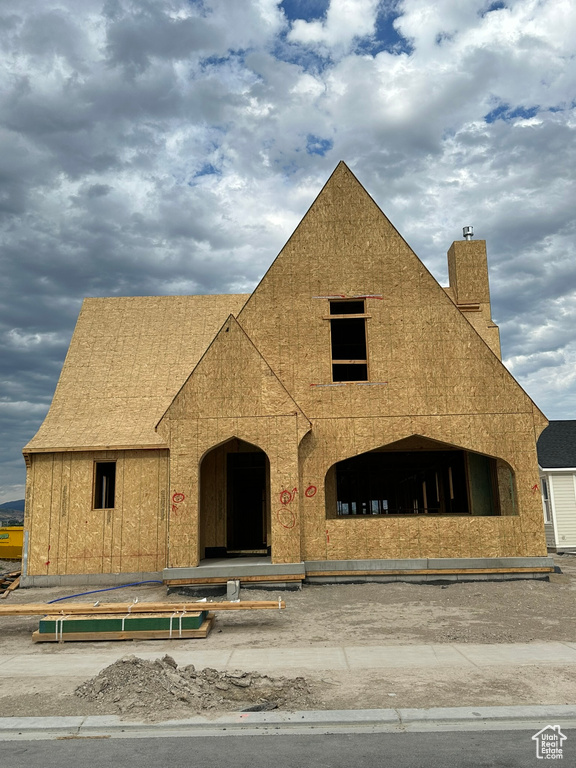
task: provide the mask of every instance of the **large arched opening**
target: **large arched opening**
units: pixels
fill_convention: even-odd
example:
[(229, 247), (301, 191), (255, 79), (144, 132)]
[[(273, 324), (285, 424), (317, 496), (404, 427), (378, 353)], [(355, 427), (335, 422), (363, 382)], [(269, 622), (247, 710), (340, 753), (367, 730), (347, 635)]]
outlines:
[(269, 554), (271, 537), (270, 510), (270, 470), (268, 456), (257, 446), (237, 438), (233, 438), (209, 450), (202, 459), (200, 467), (200, 558), (252, 556)]
[(515, 515), (516, 509), (514, 473), (508, 464), (501, 459), (465, 450), (456, 446), (415, 435), (408, 438), (338, 462), (327, 471), (325, 482), (327, 518), (397, 515)]

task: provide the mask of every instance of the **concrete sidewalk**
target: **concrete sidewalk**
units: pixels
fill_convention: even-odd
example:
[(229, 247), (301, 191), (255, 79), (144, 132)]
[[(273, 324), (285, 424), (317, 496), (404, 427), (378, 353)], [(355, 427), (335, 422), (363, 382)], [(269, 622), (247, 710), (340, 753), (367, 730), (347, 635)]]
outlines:
[(125, 655), (131, 654), (152, 660), (169, 652), (180, 666), (192, 664), (199, 668), (212, 667), (221, 670), (241, 669), (269, 673), (286, 673), (309, 670), (352, 671), (366, 669), (398, 669), (462, 667), (467, 668), (482, 668), (502, 665), (507, 668), (543, 664), (557, 665), (576, 664), (576, 642), (496, 644), (450, 644), (434, 645), (305, 647), (301, 648), (247, 648), (223, 650), (185, 649), (173, 645), (179, 641), (157, 641), (151, 649), (151, 644), (119, 643), (97, 652), (85, 652), (80, 643), (57, 645), (27, 653), (0, 654), (0, 676), (5, 678), (52, 677), (89, 677), (97, 674), (108, 665)]
[(198, 716), (184, 720), (170, 720), (154, 723), (122, 720), (117, 716), (51, 717), (24, 717), (0, 718), (0, 741), (17, 740), (38, 740), (72, 738), (112, 738), (220, 736), (277, 734), (281, 731), (322, 734), (343, 732), (360, 733), (424, 731), (429, 732), (458, 731), (507, 730), (523, 729), (536, 731), (550, 724), (560, 725), (563, 729), (576, 728), (576, 706), (505, 706), (499, 707), (474, 707), (411, 709), (333, 710), (312, 710), (289, 712), (278, 711), (265, 713), (231, 712), (214, 717)]

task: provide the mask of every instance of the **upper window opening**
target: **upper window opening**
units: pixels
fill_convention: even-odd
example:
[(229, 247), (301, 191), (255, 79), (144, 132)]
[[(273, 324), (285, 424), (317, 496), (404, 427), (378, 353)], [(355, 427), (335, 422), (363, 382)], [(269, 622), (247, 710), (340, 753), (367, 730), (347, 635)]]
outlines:
[(364, 300), (359, 301), (330, 301), (330, 313), (334, 315), (349, 314), (364, 314), (365, 310)]
[(331, 330), (331, 344), (332, 378), (334, 382), (357, 381), (368, 381), (366, 330), (366, 321), (364, 317), (344, 317), (340, 315), (363, 315), (365, 308), (364, 301), (330, 301), (330, 314), (336, 316), (330, 320)]
[(113, 509), (115, 505), (115, 492), (116, 462), (95, 462), (94, 509)]
[(332, 357), (333, 361), (359, 361), (366, 362), (366, 345), (365, 322), (362, 318), (344, 319), (331, 321), (332, 353)]

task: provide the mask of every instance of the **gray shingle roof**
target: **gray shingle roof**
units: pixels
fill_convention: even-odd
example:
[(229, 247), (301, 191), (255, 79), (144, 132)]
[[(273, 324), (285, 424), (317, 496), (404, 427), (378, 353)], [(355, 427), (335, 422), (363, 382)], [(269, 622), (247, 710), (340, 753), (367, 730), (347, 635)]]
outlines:
[(576, 467), (576, 420), (550, 421), (549, 426), (543, 431), (537, 443), (538, 463), (543, 468), (549, 468)]

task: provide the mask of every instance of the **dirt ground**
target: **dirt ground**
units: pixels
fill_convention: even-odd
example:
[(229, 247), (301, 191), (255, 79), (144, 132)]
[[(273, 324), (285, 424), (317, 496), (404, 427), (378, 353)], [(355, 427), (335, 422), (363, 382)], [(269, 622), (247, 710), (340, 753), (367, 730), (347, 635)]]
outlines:
[[(558, 555), (555, 559), (563, 574), (554, 574), (550, 581), (530, 580), (439, 584), (373, 583), (303, 587), (303, 591), (283, 592), (286, 611), (220, 612), (209, 638), (195, 641), (170, 640), (170, 648), (191, 648), (187, 643), (202, 643), (202, 650), (240, 648), (361, 646), (460, 643), (498, 643), (576, 641), (576, 556)], [(73, 678), (61, 679), (55, 691), (53, 678), (14, 678), (5, 668), (0, 683), (0, 710), (4, 715), (111, 714), (152, 719), (189, 716), (199, 711), (236, 710), (262, 702), (282, 708), (369, 708), (525, 704), (576, 704), (576, 666), (533, 665), (507, 669), (502, 667), (364, 670), (354, 672), (291, 670), (290, 677), (305, 676), (301, 691), (276, 679), (269, 683), (254, 679), (254, 688), (270, 686), (278, 693), (270, 699), (256, 694), (241, 701), (236, 695), (229, 700), (221, 691), (216, 700), (206, 696), (205, 688), (195, 689), (188, 678), (179, 684), (189, 687), (184, 699), (175, 695), (161, 700), (161, 705), (126, 706), (126, 697), (114, 701), (105, 695), (79, 696), (73, 692), (86, 680)], [(155, 649), (154, 641), (131, 643), (82, 643), (33, 645), (30, 635), (38, 624), (38, 616), (0, 619), (0, 653), (80, 654), (114, 648), (119, 657)], [(110, 591), (73, 600), (112, 602), (149, 601), (179, 602), (187, 598), (174, 594), (167, 596), (165, 587), (152, 585)], [(7, 600), (17, 603), (44, 602), (82, 590), (36, 588), (14, 591)], [(242, 589), (241, 599), (276, 599), (277, 593)], [(14, 570), (14, 565), (0, 562), (0, 571)], [(235, 692), (243, 686), (219, 680)], [(295, 693), (288, 699), (280, 694), (291, 687)], [(130, 701), (142, 700), (144, 689)], [(166, 652), (164, 642), (158, 656)]]

